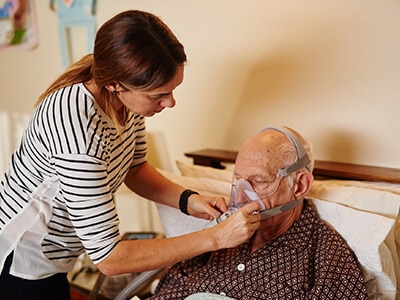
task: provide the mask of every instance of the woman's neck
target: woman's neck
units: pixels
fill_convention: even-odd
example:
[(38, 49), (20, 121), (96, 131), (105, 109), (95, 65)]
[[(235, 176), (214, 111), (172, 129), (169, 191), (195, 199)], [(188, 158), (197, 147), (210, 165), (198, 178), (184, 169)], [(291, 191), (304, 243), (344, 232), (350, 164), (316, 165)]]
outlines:
[(87, 82), (84, 82), (84, 85), (92, 95), (95, 99), (97, 103), (98, 102), (97, 99), (99, 98), (100, 90), (93, 80), (91, 80)]
[[(113, 95), (112, 97), (111, 106), (114, 113), (114, 116), (117, 120), (119, 124), (123, 126), (125, 123), (128, 117), (128, 112), (125, 106), (119, 101), (118, 97)], [(107, 106), (105, 102), (103, 97), (100, 97), (101, 91), (100, 89), (92, 79), (91, 81), (87, 82), (84, 83), (85, 86), (93, 96), (98, 105), (99, 105), (104, 112), (108, 112)], [(108, 116), (112, 118), (114, 117), (112, 116)]]

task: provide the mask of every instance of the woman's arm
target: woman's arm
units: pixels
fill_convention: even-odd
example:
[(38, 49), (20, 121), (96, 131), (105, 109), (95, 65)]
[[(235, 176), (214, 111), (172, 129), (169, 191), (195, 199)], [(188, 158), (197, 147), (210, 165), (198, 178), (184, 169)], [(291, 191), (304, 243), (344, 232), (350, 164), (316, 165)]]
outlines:
[(177, 208), (178, 204), (177, 200), (184, 189), (184, 188), (170, 181), (161, 174), (152, 166), (146, 162), (138, 166), (129, 170), (124, 182), (131, 190), (143, 197), (151, 200)]
[[(185, 188), (172, 182), (161, 174), (152, 166), (147, 162), (139, 166), (131, 169), (128, 173), (125, 179), (125, 184), (133, 191), (141, 196), (159, 203), (165, 204), (177, 208), (179, 207), (179, 198)], [(188, 213), (193, 216), (206, 219), (212, 219), (217, 217), (228, 209), (223, 197), (206, 197), (194, 194), (189, 197), (188, 206)]]
[(116, 246), (109, 256), (99, 263), (97, 265), (101, 272), (107, 275), (112, 275), (124, 273), (129, 273), (162, 268), (198, 255), (203, 253), (220, 249), (234, 247), (244, 242), (251, 237), (260, 224), (260, 215), (252, 213), (260, 209), (260, 205), (254, 201), (244, 207), (228, 218), (214, 227), (188, 234), (172, 238), (160, 239), (136, 240), (123, 240)]
[[(108, 275), (136, 272), (166, 267), (178, 262), (210, 251), (237, 246), (249, 239), (260, 225), (260, 216), (252, 212), (260, 210), (260, 205), (254, 202), (241, 209), (224, 221), (214, 227), (176, 237), (163, 239), (133, 240), (124, 240), (118, 243), (111, 253), (97, 265), (102, 272)], [(163, 176), (150, 165), (146, 163), (130, 170), (125, 180), (126, 185), (135, 192), (142, 196), (177, 208), (180, 196), (184, 188), (172, 182)], [(213, 213), (217, 215), (226, 210), (226, 205), (223, 197), (202, 197), (198, 195), (191, 195), (188, 204), (188, 210), (191, 215), (207, 215), (207, 210), (212, 212), (207, 216), (211, 217)]]

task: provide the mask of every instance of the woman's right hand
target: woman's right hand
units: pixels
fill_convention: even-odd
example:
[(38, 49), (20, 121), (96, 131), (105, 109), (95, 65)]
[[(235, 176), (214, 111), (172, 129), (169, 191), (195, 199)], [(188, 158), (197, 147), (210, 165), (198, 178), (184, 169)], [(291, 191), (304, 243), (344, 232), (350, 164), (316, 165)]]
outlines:
[(217, 225), (211, 228), (213, 236), (215, 237), (217, 246), (218, 249), (234, 247), (247, 241), (254, 233), (258, 228), (260, 226), (261, 216), (253, 212), (261, 210), (260, 204), (256, 202), (252, 202), (245, 206), (240, 209), (223, 221)]

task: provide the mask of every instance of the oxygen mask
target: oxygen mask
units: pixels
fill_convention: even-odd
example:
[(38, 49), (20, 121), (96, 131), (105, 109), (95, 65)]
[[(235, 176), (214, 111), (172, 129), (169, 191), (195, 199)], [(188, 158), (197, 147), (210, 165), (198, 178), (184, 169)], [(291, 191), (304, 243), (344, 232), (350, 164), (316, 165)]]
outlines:
[(296, 199), (282, 205), (267, 209), (265, 205), (261, 200), (269, 197), (276, 193), (280, 184), (281, 180), (289, 175), (294, 173), (300, 169), (305, 168), (310, 172), (312, 171), (312, 163), (303, 145), (296, 135), (288, 129), (284, 127), (268, 127), (262, 130), (275, 130), (285, 135), (290, 141), (296, 149), (297, 159), (293, 164), (279, 169), (277, 174), (272, 181), (250, 182), (243, 178), (239, 179), (235, 179), (232, 185), (230, 203), (227, 211), (220, 216), (209, 223), (206, 227), (214, 226), (227, 218), (246, 204), (256, 201), (261, 205), (261, 210), (253, 213), (260, 213), (262, 220), (275, 216), (281, 213), (292, 209), (302, 203), (303, 199)]
[(259, 203), (261, 207), (261, 210), (265, 210), (265, 204), (261, 200), (257, 193), (254, 190), (251, 184), (247, 180), (243, 179), (235, 179), (232, 185), (231, 190), (230, 202), (227, 211), (222, 214), (217, 218), (210, 222), (206, 227), (211, 227), (221, 222), (237, 211), (239, 209), (247, 204), (255, 201)]

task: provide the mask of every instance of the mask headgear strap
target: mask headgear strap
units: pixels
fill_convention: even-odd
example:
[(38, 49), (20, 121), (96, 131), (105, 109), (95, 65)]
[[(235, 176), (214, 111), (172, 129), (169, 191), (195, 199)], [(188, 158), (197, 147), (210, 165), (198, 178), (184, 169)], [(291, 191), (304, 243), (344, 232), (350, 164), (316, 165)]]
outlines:
[(311, 161), (301, 142), (298, 137), (289, 130), (283, 127), (268, 127), (261, 130), (261, 131), (268, 130), (275, 130), (285, 135), (291, 142), (294, 146), (296, 150), (298, 158), (296, 162), (289, 166), (284, 168), (280, 169), (279, 174), (283, 177), (300, 169), (306, 167), (311, 173)]

